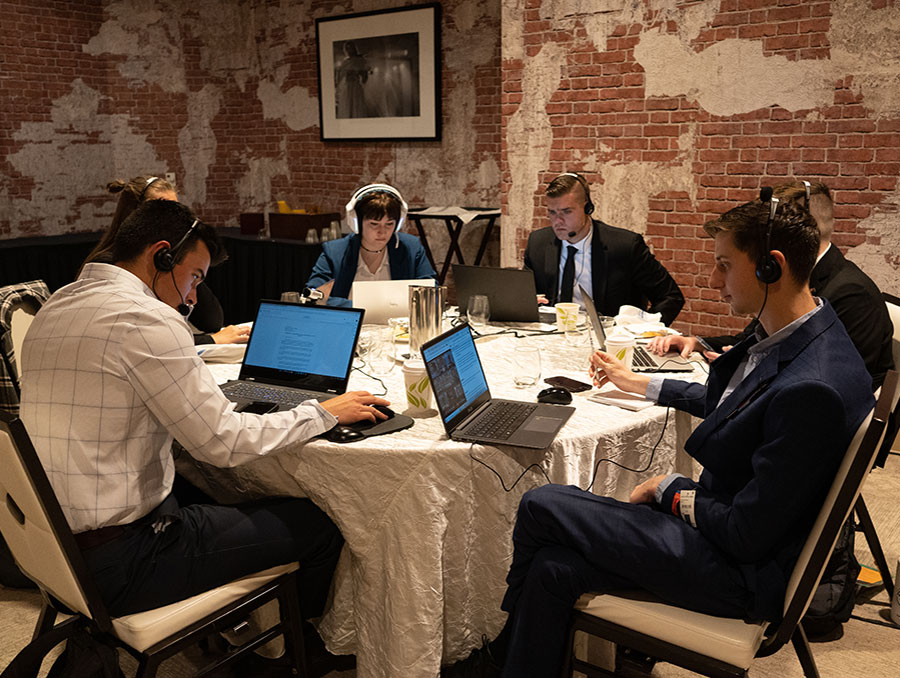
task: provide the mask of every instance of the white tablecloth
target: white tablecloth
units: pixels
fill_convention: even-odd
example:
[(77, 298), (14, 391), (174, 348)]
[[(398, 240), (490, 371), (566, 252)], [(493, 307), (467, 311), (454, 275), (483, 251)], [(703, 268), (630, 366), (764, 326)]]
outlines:
[[(601, 462), (593, 491), (626, 500), (633, 486), (652, 475), (674, 471), (691, 474), (691, 462), (681, 448), (691, 429), (690, 416), (673, 411), (653, 459), (650, 454), (661, 433), (666, 409), (656, 406), (637, 413), (591, 402), (585, 393), (575, 395), (576, 411), (548, 449), (539, 451), (458, 443), (448, 440), (437, 415), (417, 419), (412, 429), (345, 445), (321, 440), (287, 449), (232, 470), (197, 465), (188, 470), (189, 477), (219, 500), (233, 502), (273, 495), (309, 496), (333, 518), (347, 542), (335, 578), (334, 600), (318, 628), (332, 653), (356, 653), (358, 677), (435, 678), (441, 664), (459, 660), (480, 644), (482, 633), (493, 638), (503, 626), (506, 615), (499, 608), (512, 551), (511, 533), (520, 496), (527, 490), (547, 482), (542, 474), (532, 468), (511, 492), (504, 491), (496, 475), (469, 457), (470, 453), (490, 465), (509, 487), (529, 463), (541, 464), (553, 482), (587, 486), (597, 460), (607, 459), (644, 472), (635, 473)], [(590, 347), (573, 348), (559, 335), (517, 339), (507, 335), (480, 339), (477, 343), (493, 397), (532, 400), (544, 384), (520, 390), (511, 383), (511, 351), (518, 342), (531, 342), (541, 348), (544, 376), (561, 374), (587, 380), (585, 370)], [(398, 368), (385, 379), (395, 411), (403, 412), (403, 381)], [(378, 384), (355, 371), (349, 387), (377, 392)], [(220, 382), (237, 375), (237, 365), (212, 365)]]

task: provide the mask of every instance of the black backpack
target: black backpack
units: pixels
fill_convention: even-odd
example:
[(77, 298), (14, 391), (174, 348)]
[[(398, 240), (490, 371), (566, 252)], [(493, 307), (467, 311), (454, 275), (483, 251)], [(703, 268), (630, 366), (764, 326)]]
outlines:
[(854, 524), (851, 516), (842, 527), (833, 551), (807, 611), (802, 620), (802, 626), (810, 640), (832, 640), (841, 636), (836, 633), (843, 623), (849, 619), (855, 603), (857, 578), (861, 569), (854, 552)]

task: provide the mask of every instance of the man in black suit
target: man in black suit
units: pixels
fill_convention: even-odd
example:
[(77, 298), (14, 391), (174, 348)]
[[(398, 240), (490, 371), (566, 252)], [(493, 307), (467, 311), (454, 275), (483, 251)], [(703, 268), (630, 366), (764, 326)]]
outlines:
[[(795, 201), (807, 205), (820, 230), (820, 244), (816, 263), (810, 277), (810, 286), (813, 294), (829, 301), (861, 356), (873, 380), (873, 390), (881, 386), (887, 371), (894, 367), (891, 348), (893, 326), (881, 293), (876, 284), (852, 262), (846, 259), (837, 247), (831, 244), (834, 227), (834, 208), (829, 189), (824, 183), (797, 181), (777, 187), (774, 194), (783, 201)], [(684, 356), (700, 347), (696, 337), (666, 337), (654, 339), (649, 346), (660, 355), (670, 350), (679, 350)], [(713, 349), (720, 352), (754, 334), (758, 323), (754, 320), (739, 334), (703, 338)]]
[(684, 298), (677, 284), (668, 272), (655, 258), (639, 234), (609, 225), (591, 218), (594, 208), (586, 181), (579, 174), (565, 173), (554, 179), (547, 187), (546, 196), (551, 226), (530, 233), (524, 257), (525, 268), (533, 271), (537, 292), (551, 304), (569, 301), (582, 303), (578, 285), (592, 291), (592, 297), (600, 314), (617, 315), (620, 306), (627, 304), (661, 314), (662, 320), (667, 326), (675, 319), (684, 304)]

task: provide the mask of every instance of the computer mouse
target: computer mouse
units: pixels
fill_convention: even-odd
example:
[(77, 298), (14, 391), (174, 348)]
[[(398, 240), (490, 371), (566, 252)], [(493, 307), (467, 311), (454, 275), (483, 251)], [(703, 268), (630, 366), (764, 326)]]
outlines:
[[(381, 405), (374, 404), (371, 406), (386, 416), (388, 420), (395, 416), (395, 412), (388, 407)], [(375, 423), (380, 423), (387, 420), (378, 419)]]
[(338, 425), (327, 432), (325, 436), (330, 442), (345, 443), (360, 440), (366, 437), (363, 433), (347, 426)]
[(551, 387), (540, 391), (537, 397), (538, 402), (565, 405), (572, 402), (572, 395), (570, 391), (561, 387)]

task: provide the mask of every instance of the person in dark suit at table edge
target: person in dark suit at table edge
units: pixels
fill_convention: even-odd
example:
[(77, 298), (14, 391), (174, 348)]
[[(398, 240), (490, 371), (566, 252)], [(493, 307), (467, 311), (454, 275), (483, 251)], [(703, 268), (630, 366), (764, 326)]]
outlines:
[[(829, 301), (863, 359), (872, 378), (873, 390), (880, 387), (888, 370), (894, 367), (892, 352), (893, 326), (882, 295), (876, 284), (854, 263), (846, 259), (837, 247), (832, 244), (834, 225), (834, 207), (829, 188), (822, 182), (795, 181), (775, 188), (775, 195), (785, 201), (799, 201), (807, 205), (820, 230), (820, 242), (817, 260), (810, 277), (810, 285), (812, 293)], [(653, 338), (648, 348), (661, 355), (673, 349), (685, 355), (701, 349), (697, 337), (676, 336)], [(758, 323), (754, 320), (737, 335), (726, 335), (703, 338), (713, 349), (720, 352), (753, 334)]]
[(560, 302), (573, 301), (583, 305), (578, 285), (590, 291), (599, 313), (612, 316), (617, 314), (620, 306), (627, 304), (655, 313), (659, 312), (664, 323), (669, 326), (684, 305), (684, 297), (677, 284), (666, 269), (651, 253), (641, 235), (624, 229), (611, 226), (591, 216), (595, 209), (587, 183), (581, 175), (566, 172), (550, 182), (546, 190), (550, 226), (530, 233), (524, 256), (524, 266), (533, 272), (538, 296), (542, 295), (550, 305)]
[(758, 199), (733, 209), (704, 227), (715, 239), (715, 266), (709, 282), (738, 313), (758, 313), (761, 330), (713, 362), (706, 385), (633, 373), (611, 355), (598, 351), (592, 357), (592, 371), (598, 386), (608, 382), (702, 418), (684, 448), (704, 468), (698, 482), (677, 474), (655, 476), (637, 486), (626, 503), (568, 486), (547, 485), (524, 494), (513, 533), (514, 551), (502, 608), (510, 613), (506, 634), (510, 637), (503, 676), (520, 678), (556, 676), (563, 659), (568, 620), (575, 602), (584, 592), (642, 588), (670, 604), (720, 616), (764, 620), (780, 617), (789, 575), (853, 434), (874, 404), (869, 374), (829, 302), (811, 296), (808, 282), (818, 248), (818, 228), (803, 206), (783, 203), (772, 218), (769, 204)]
[(370, 184), (357, 190), (345, 207), (351, 233), (340, 239), (323, 243), (323, 250), (306, 285), (309, 288), (316, 288), (331, 280), (335, 280), (327, 304), (337, 306), (348, 306), (353, 281), (399, 280), (436, 278), (436, 274), (419, 239), (415, 236), (400, 232), (406, 222), (407, 205), (398, 190), (386, 184)]

